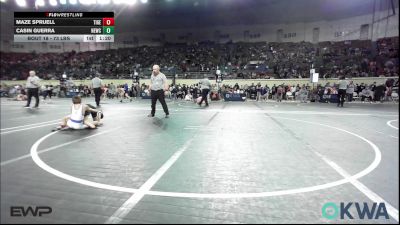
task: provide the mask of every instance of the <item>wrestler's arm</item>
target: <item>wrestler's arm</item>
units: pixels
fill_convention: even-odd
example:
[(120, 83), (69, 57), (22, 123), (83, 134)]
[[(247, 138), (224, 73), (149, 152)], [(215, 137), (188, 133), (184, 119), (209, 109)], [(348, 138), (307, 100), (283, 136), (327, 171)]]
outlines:
[(93, 109), (86, 105), (85, 104), (84, 111), (85, 113), (87, 111), (97, 113), (98, 111), (98, 110)]

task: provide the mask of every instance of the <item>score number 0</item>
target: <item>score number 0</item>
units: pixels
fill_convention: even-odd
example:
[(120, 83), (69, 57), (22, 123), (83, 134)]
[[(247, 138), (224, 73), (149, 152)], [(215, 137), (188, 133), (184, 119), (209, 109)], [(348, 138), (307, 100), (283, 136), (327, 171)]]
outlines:
[(103, 18), (103, 26), (114, 26), (114, 18)]

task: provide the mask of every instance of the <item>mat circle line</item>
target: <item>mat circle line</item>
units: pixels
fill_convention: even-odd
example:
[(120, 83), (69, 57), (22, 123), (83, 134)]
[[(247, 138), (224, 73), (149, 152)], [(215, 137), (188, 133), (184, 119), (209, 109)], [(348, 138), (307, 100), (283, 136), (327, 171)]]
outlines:
[[(199, 193), (177, 192), (149, 191), (143, 194), (149, 195), (171, 197), (196, 198), (249, 198), (264, 197), (279, 196), (303, 193), (321, 190), (349, 183), (366, 175), (373, 171), (379, 164), (381, 160), (381, 151), (374, 143), (359, 135), (343, 129), (329, 125), (283, 117), (273, 117), (277, 118), (323, 126), (341, 131), (352, 135), (362, 140), (370, 145), (374, 151), (375, 157), (372, 163), (368, 167), (354, 175), (346, 178), (320, 185), (284, 190), (264, 192), (248, 193)], [(110, 190), (129, 193), (136, 193), (138, 189), (117, 186), (94, 182), (72, 176), (64, 173), (51, 167), (42, 161), (38, 154), (37, 149), (42, 142), (49, 137), (57, 133), (58, 132), (53, 132), (39, 139), (32, 145), (30, 153), (33, 160), (37, 165), (46, 171), (60, 178), (84, 185), (102, 189)]]

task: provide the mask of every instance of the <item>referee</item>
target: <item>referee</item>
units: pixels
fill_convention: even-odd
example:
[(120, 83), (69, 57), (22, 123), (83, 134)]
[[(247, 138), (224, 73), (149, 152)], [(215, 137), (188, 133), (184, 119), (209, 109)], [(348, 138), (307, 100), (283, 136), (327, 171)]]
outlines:
[(39, 108), (39, 95), (40, 79), (37, 75), (36, 77), (36, 72), (32, 70), (30, 71), (29, 72), (29, 76), (27, 79), (26, 87), (27, 89), (27, 103), (25, 106), (25, 108), (29, 108), (32, 97), (33, 95), (35, 98), (35, 104), (34, 108)]
[(203, 101), (204, 99), (207, 108), (209, 106), (208, 101), (208, 94), (210, 90), (211, 84), (209, 80), (207, 75), (205, 75), (203, 80), (202, 78), (201, 82), (200, 80), (201, 88), (201, 92), (202, 96), (201, 100), (198, 104), (200, 107)]
[(94, 91), (95, 97), (95, 99), (97, 107), (100, 107), (100, 98), (102, 94), (102, 81), (99, 77), (97, 73), (94, 78), (91, 80), (92, 84), (92, 87)]
[(153, 69), (153, 71), (151, 77), (150, 87), (149, 89), (151, 92), (151, 113), (147, 116), (150, 117), (154, 117), (155, 113), (155, 108), (157, 100), (159, 100), (161, 104), (166, 115), (165, 118), (169, 118), (169, 113), (167, 105), (166, 105), (164, 92), (168, 90), (169, 90), (169, 85), (168, 87), (166, 76), (162, 73), (160, 72), (160, 68), (158, 65), (154, 65), (152, 69)]
[(348, 83), (345, 79), (345, 78), (344, 74), (343, 76), (339, 77), (338, 92), (338, 100), (337, 107), (341, 106), (342, 107), (343, 107), (346, 95), (346, 91), (348, 87)]

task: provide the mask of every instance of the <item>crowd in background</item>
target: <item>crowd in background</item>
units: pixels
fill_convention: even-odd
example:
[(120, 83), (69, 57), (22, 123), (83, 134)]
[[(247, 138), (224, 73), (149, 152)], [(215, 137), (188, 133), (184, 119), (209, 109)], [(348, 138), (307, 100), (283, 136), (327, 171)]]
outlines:
[(141, 76), (149, 76), (151, 72), (151, 65), (156, 64), (161, 66), (161, 71), (167, 75), (178, 74), (179, 78), (190, 78), (195, 73), (205, 73), (214, 74), (217, 69), (221, 70), (225, 79), (234, 78), (244, 78), (248, 79), (255, 78), (304, 78), (309, 77), (311, 67), (315, 68), (320, 77), (329, 78), (336, 78), (342, 75), (349, 77), (399, 76), (399, 61), (398, 57), (399, 37), (382, 38), (374, 42), (370, 40), (358, 40), (335, 42), (322, 42), (318, 43), (300, 42), (296, 43), (286, 42), (231, 43), (221, 44), (206, 42), (189, 45), (183, 44), (166, 44), (162, 46), (144, 46), (133, 48), (114, 49), (84, 52), (42, 53), (1, 53), (0, 74), (3, 80), (23, 80), (27, 78), (29, 70), (35, 69), (41, 79), (59, 79), (62, 73), (73, 79), (88, 79), (98, 72), (103, 78), (116, 79), (127, 79), (136, 71)]
[[(328, 82), (324, 85), (318, 84), (314, 87), (308, 84), (304, 85), (293, 85), (282, 83), (278, 85), (275, 84), (271, 86), (252, 83), (246, 84), (239, 85), (237, 82), (235, 85), (221, 84), (212, 84), (209, 96), (210, 100), (220, 100), (224, 98), (225, 94), (239, 94), (249, 100), (266, 101), (298, 100), (301, 102), (314, 101), (318, 101), (325, 95), (333, 95), (338, 94), (338, 84)], [(384, 83), (373, 83), (369, 85), (362, 83), (355, 83), (350, 79), (346, 92), (348, 102), (356, 100), (374, 102), (386, 100), (393, 100), (392, 97), (398, 96), (399, 79), (388, 78)], [(116, 99), (122, 102), (123, 99), (130, 99), (140, 97), (150, 96), (149, 85), (141, 82), (141, 86), (137, 83), (118, 85), (111, 83), (107, 83), (102, 89), (102, 99)], [(69, 83), (67, 88), (57, 85), (42, 85), (39, 91), (44, 101), (53, 97), (66, 97), (68, 92), (73, 92), (73, 94), (78, 94), (83, 97), (94, 97), (94, 90), (88, 85)], [(174, 100), (187, 100), (194, 101), (201, 96), (201, 90), (199, 84), (185, 85), (187, 84), (171, 84), (168, 91), (165, 93), (167, 98)], [(22, 101), (26, 100), (27, 95), (25, 85), (10, 85), (0, 84), (0, 96)]]

